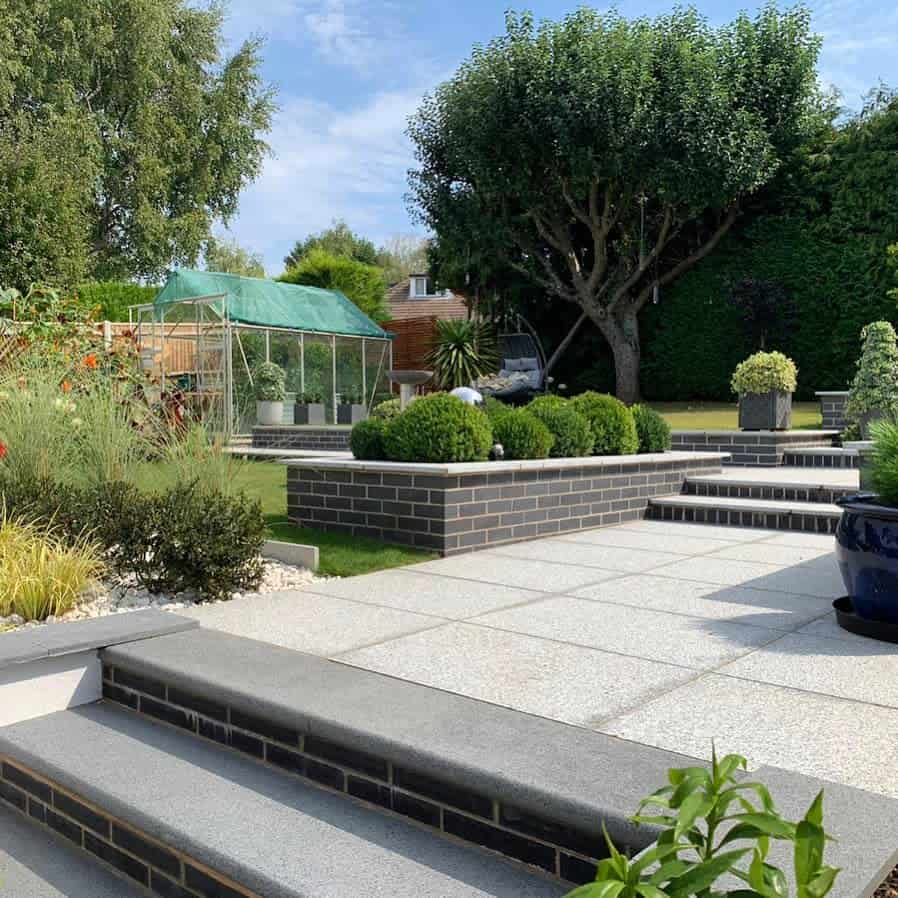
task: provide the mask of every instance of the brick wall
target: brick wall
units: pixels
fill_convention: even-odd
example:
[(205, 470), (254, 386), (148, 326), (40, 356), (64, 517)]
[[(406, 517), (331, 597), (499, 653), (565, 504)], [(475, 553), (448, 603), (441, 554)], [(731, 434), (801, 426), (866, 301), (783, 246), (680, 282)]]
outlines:
[(847, 390), (838, 392), (820, 392), (816, 393), (820, 401), (824, 429), (830, 429), (843, 430), (847, 424), (846, 415), (846, 407), (849, 394)]
[(346, 451), (349, 446), (350, 427), (333, 426), (329, 427), (295, 426), (254, 426), (252, 432), (252, 448), (263, 448), (311, 450)]
[(721, 469), (720, 456), (671, 453), (660, 455), (574, 460), (446, 466), (303, 460), (288, 465), (287, 482), (288, 517), (296, 524), (369, 536), (387, 542), (428, 548), (450, 555), (540, 536), (614, 524), (643, 517), (650, 497), (679, 493), (687, 475), (718, 473)]
[(832, 447), (834, 438), (838, 435), (833, 431), (811, 431), (791, 430), (787, 431), (674, 431), (672, 435), (672, 449), (688, 452), (717, 452), (730, 453), (731, 457), (723, 463), (731, 465), (754, 466), (777, 466), (783, 464), (785, 452), (791, 449), (807, 447)]

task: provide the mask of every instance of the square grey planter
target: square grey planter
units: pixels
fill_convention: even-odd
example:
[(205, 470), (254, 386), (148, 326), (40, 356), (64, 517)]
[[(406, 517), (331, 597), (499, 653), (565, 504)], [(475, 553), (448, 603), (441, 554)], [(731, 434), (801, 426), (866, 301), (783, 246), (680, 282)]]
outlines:
[(323, 425), (326, 423), (325, 416), (325, 405), (322, 403), (296, 403), (294, 406), (294, 424), (299, 425)]
[(367, 407), (365, 404), (345, 403), (337, 405), (337, 423), (344, 425), (351, 425), (363, 420), (367, 417)]
[(771, 391), (763, 394), (741, 394), (739, 398), (739, 427), (743, 430), (788, 430), (791, 426), (792, 394), (780, 391)]

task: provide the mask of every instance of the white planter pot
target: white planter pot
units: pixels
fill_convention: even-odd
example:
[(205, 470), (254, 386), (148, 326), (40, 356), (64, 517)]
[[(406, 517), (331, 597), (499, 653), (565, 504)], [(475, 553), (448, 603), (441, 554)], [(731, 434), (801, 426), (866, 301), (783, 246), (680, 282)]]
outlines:
[(276, 426), (282, 424), (284, 405), (284, 401), (257, 401), (256, 406), (256, 418), (257, 424), (265, 426)]

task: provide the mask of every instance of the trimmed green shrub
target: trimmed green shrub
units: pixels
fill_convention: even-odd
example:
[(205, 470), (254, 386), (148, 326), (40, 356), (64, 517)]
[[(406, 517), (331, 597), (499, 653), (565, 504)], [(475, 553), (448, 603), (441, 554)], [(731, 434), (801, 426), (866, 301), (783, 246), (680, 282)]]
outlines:
[(670, 449), (672, 441), (670, 425), (660, 414), (649, 406), (635, 403), (630, 409), (635, 422), (639, 441), (639, 453), (651, 453), (662, 452)]
[(493, 439), (503, 446), (505, 460), (541, 459), (548, 457), (554, 442), (554, 437), (544, 423), (524, 409), (510, 409), (493, 422)]
[(888, 321), (878, 321), (867, 325), (862, 331), (863, 349), (857, 365), (857, 372), (851, 386), (846, 411), (849, 422), (858, 422), (863, 415), (877, 410), (894, 418), (898, 412), (898, 342), (894, 328)]
[(793, 393), (797, 386), (797, 370), (793, 361), (782, 353), (775, 352), (758, 352), (750, 356), (737, 366), (732, 377), (731, 386), (736, 395), (751, 394), (762, 394), (774, 391)]
[(104, 281), (80, 284), (75, 291), (80, 306), (93, 310), (95, 319), (119, 322), (129, 322), (129, 306), (152, 303), (160, 288), (156, 286), (144, 286), (132, 283), (112, 281)]
[(870, 428), (874, 449), (871, 468), (871, 483), (881, 502), (887, 505), (898, 506), (898, 423), (881, 420), (873, 423)]
[(480, 406), (484, 414), (493, 422), (500, 416), (513, 409), (513, 407), (492, 396), (485, 396)]
[(400, 398), (391, 398), (383, 401), (374, 406), (371, 412), (371, 417), (387, 421), (394, 419), (402, 412)]
[(383, 418), (375, 417), (370, 417), (358, 422), (354, 425), (350, 434), (349, 446), (354, 457), (359, 460), (379, 461), (387, 458), (384, 445), (384, 438), (389, 422)]
[(417, 399), (389, 424), (385, 436), (387, 458), (398, 461), (443, 463), (486, 460), (493, 441), (492, 430), (489, 421), (478, 409), (447, 393), (435, 393)]
[(587, 419), (573, 408), (564, 398), (552, 395), (545, 395), (532, 400), (526, 407), (527, 411), (546, 426), (554, 438), (550, 454), (553, 457), (577, 457), (591, 455), (594, 442), (593, 434)]
[(254, 382), (256, 399), (260, 401), (268, 401), (275, 402), (282, 401), (286, 398), (285, 381), (285, 373), (283, 368), (273, 362), (263, 362), (254, 370)]
[(630, 409), (621, 401), (610, 395), (588, 391), (570, 400), (571, 407), (586, 418), (589, 423), (594, 440), (593, 455), (619, 455), (634, 454), (638, 451), (639, 443), (635, 422)]

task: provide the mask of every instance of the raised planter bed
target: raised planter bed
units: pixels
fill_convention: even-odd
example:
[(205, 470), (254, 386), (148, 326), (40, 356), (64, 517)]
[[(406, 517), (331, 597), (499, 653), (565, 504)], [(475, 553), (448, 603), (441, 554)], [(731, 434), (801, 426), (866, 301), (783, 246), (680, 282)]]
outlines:
[(846, 408), (849, 395), (849, 391), (818, 391), (814, 394), (820, 399), (823, 428), (830, 429), (843, 430), (847, 424), (846, 413)]
[(688, 475), (720, 473), (723, 453), (670, 452), (643, 455), (463, 464), (414, 464), (344, 460), (298, 460), (287, 463), (287, 502), (289, 519), (296, 524), (372, 537), (386, 542), (430, 548), (451, 555), (545, 535), (603, 526), (643, 517), (650, 497), (678, 493)]
[(679, 451), (696, 452), (721, 452), (730, 454), (724, 464), (751, 466), (776, 466), (784, 464), (784, 453), (793, 449), (807, 447), (831, 447), (839, 432), (834, 430), (741, 431), (737, 430), (697, 431), (677, 430), (672, 432), (672, 448)]
[(263, 448), (311, 450), (330, 450), (339, 451), (348, 449), (351, 426), (327, 426), (283, 425), (270, 427), (264, 426), (254, 426), (252, 432), (252, 448)]

